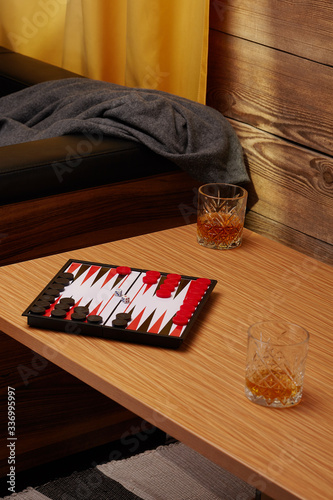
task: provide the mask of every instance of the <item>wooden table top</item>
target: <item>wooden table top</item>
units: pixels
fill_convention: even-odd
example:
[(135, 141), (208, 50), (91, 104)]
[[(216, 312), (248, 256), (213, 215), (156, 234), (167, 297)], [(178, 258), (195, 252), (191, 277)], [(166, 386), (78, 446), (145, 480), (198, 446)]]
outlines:
[[(333, 499), (332, 455), (333, 451), (333, 404), (332, 391), (333, 369), (333, 268), (249, 231), (245, 231), (243, 246), (229, 251), (217, 251), (203, 248), (196, 243), (195, 226), (191, 225), (0, 268), (0, 329), (85, 382), (274, 498), (281, 499)], [(28, 327), (22, 313), (52, 277), (69, 258), (218, 279), (218, 283), (183, 345), (178, 350), (51, 332)], [(310, 346), (305, 377), (303, 400), (297, 407), (285, 409), (263, 408), (248, 401), (244, 395), (244, 372), (248, 326), (257, 321), (278, 317), (295, 322), (305, 327), (310, 332)]]

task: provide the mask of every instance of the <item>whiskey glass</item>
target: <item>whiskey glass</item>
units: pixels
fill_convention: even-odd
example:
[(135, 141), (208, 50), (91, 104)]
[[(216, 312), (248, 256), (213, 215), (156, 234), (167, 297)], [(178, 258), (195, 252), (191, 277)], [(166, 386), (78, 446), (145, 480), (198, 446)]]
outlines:
[(222, 250), (235, 248), (241, 245), (243, 232), (245, 213), (248, 193), (245, 189), (237, 185), (221, 183), (212, 183), (203, 185), (199, 188), (198, 193), (197, 222), (197, 240), (200, 245), (208, 248)]
[(302, 327), (296, 324), (281, 320), (273, 320), (255, 323), (248, 329), (247, 356), (245, 382), (245, 395), (251, 401), (262, 406), (280, 408), (284, 408), (297, 405), (302, 400), (305, 367), (309, 343), (309, 333)]

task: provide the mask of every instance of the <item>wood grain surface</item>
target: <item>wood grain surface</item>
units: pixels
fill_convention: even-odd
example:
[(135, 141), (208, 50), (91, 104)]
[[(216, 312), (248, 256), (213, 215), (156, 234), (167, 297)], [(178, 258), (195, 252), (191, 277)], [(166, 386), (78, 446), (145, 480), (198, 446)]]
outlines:
[[(275, 499), (326, 499), (333, 496), (331, 469), (332, 465), (333, 435), (332, 422), (333, 404), (331, 395), (333, 338), (332, 306), (333, 294), (333, 268), (245, 229), (244, 244), (236, 250), (218, 251), (203, 248), (196, 243), (195, 225), (181, 227), (5, 267), (0, 269), (0, 329), (138, 415), (177, 438)], [(109, 264), (123, 265), (218, 279), (218, 284), (183, 346), (175, 350), (63, 334), (29, 328), (21, 313), (53, 276), (69, 257)], [(310, 347), (305, 377), (304, 399), (298, 407), (282, 410), (263, 408), (248, 401), (244, 395), (244, 377), (247, 329), (253, 322), (278, 317), (295, 322), (307, 328), (310, 334)]]
[(179, 171), (86, 189), (0, 206), (1, 229), (0, 234), (0, 266), (65, 251), (106, 242), (168, 228), (184, 224), (183, 209), (187, 218), (189, 209), (196, 211), (193, 202), (194, 195), (193, 189), (200, 184), (183, 171)]
[(329, 0), (316, 1), (262, 0), (251, 2), (244, 0), (210, 0), (209, 58), (207, 86), (207, 104), (220, 111), (229, 119), (240, 139), (250, 177), (250, 209), (246, 224), (250, 229), (286, 244), (306, 254), (332, 264), (333, 260), (332, 228), (333, 224), (333, 147), (332, 142), (333, 120), (332, 94), (333, 90), (333, 64), (332, 34), (333, 6)]
[(211, 28), (262, 44), (274, 48), (328, 65), (333, 65), (332, 31), (333, 15), (333, 6), (331, 0), (284, 0), (273, 1), (269, 0), (257, 0), (253, 3), (246, 0), (210, 0), (210, 24)]
[[(251, 183), (247, 188), (249, 192), (249, 207), (254, 211), (285, 225), (331, 245), (330, 250), (331, 258), (333, 254), (333, 164), (328, 156), (322, 155), (296, 145), (292, 145), (281, 139), (249, 125), (232, 120), (232, 124), (243, 145), (248, 161), (251, 165)], [(330, 177), (330, 169), (332, 169), (332, 177)]]
[[(207, 102), (231, 118), (245, 122), (265, 131), (323, 153), (332, 154), (333, 104), (330, 98), (333, 88), (333, 67), (321, 65), (311, 61), (246, 40), (210, 30), (210, 50)], [(320, 85), (317, 79), (320, 68)]]
[(248, 212), (245, 222), (247, 228), (273, 240), (279, 242), (305, 254), (321, 261), (329, 265), (333, 266), (333, 246), (324, 242), (319, 239), (309, 237), (302, 232), (297, 230), (264, 216), (259, 213), (255, 213), (255, 209)]

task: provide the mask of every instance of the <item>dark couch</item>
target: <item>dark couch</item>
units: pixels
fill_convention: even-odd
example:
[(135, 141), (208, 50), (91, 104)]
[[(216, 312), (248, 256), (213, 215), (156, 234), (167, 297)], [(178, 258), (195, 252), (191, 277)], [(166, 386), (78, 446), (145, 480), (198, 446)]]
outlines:
[[(0, 147), (0, 265), (6, 264), (85, 246), (145, 233), (187, 223), (193, 220), (195, 212), (194, 199), (197, 182), (171, 162), (157, 155), (135, 142), (108, 137), (87, 137), (83, 135), (72, 135), (8, 146)], [(68, 71), (0, 47), (0, 97), (40, 82), (78, 76)]]

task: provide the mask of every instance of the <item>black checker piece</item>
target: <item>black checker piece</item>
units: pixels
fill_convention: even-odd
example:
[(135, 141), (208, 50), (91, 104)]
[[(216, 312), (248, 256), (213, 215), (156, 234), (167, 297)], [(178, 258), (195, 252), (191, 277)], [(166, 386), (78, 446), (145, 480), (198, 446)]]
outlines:
[(86, 314), (81, 313), (77, 312), (79, 313), (74, 312), (71, 316), (71, 319), (74, 321), (85, 321), (86, 319)]
[(125, 319), (117, 318), (112, 321), (112, 326), (115, 327), (120, 328), (124, 328), (126, 327), (128, 323)]
[(62, 309), (53, 309), (51, 312), (51, 316), (55, 318), (65, 318), (67, 313)]
[(75, 305), (75, 300), (71, 297), (62, 297), (59, 302), (61, 303), (65, 303), (69, 304), (70, 308), (71, 307)]
[(61, 309), (67, 312), (68, 310), (69, 312), (70, 306), (68, 303), (59, 303), (54, 306), (55, 309)]
[(41, 307), (41, 306), (36, 305), (31, 308), (30, 312), (34, 314), (42, 315), (44, 314), (46, 309), (45, 307)]
[(97, 315), (89, 315), (91, 316), (87, 316), (87, 322), (93, 324), (98, 324), (102, 323), (103, 320), (101, 316)]
[(86, 314), (84, 315), (87, 315), (89, 314), (89, 308), (84, 306), (78, 306), (74, 308), (74, 312)]

